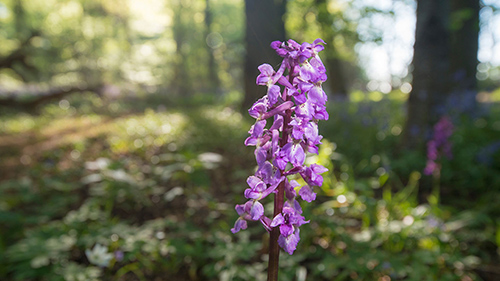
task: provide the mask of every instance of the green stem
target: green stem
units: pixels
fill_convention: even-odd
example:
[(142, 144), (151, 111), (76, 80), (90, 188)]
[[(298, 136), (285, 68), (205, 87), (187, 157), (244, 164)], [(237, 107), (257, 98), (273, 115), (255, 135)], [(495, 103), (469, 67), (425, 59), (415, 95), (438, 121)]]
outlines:
[[(278, 281), (279, 261), (279, 257), (280, 251), (278, 241), (279, 236), (280, 232), (278, 227), (274, 227), (270, 234), (270, 243), (268, 267), (268, 281)], [(274, 202), (274, 218), (278, 214), (282, 212), (284, 201), (284, 181), (278, 185), (278, 191), (275, 195)]]
[[(271, 231), (270, 236), (269, 252), (268, 271), (268, 281), (278, 281), (279, 263), (279, 255), (280, 251), (278, 241), (280, 231), (278, 227), (274, 227)], [(274, 198), (274, 213), (273, 218), (282, 212), (284, 203), (285, 181), (283, 181), (278, 185), (277, 192)], [(288, 141), (288, 137), (290, 129), (290, 124), (292, 112), (289, 108), (285, 113), (284, 120), (282, 137), (280, 140), (280, 146), (283, 147)], [(283, 92), (283, 99), (287, 101), (292, 99), (287, 95), (287, 88)], [(291, 84), (292, 81), (294, 76), (290, 75), (289, 79)], [(280, 171), (282, 175), (284, 171)]]
[(439, 210), (440, 196), (440, 178), (441, 164), (438, 164), (438, 165), (437, 169), (433, 172), (432, 179), (433, 183), (432, 184), (432, 188), (431, 195), (433, 198), (432, 206), (435, 210)]

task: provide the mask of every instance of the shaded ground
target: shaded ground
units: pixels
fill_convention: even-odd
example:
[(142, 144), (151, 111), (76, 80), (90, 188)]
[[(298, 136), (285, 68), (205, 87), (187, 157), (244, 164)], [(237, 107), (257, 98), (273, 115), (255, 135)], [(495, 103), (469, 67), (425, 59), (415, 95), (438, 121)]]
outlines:
[[(0, 277), (15, 280), (68, 280), (80, 274), (89, 280), (164, 280), (165, 275), (180, 280), (258, 280), (264, 278), (267, 236), (259, 224), (250, 224), (249, 229), (234, 236), (229, 231), (235, 219), (234, 204), (242, 204), (246, 177), (253, 172), (254, 162), (253, 150), (242, 145), (251, 123), (230, 107), (208, 102), (164, 107), (155, 96), (152, 100), (133, 100), (120, 104), (86, 96), (69, 98), (67, 103), (54, 103), (40, 109), (37, 115), (18, 113), (0, 116), (0, 167), (0, 228), (8, 226), (9, 232), (0, 234), (0, 265)], [(301, 272), (306, 272), (307, 280), (386, 280), (425, 280), (430, 276), (437, 280), (482, 280), (473, 272), (479, 272), (484, 280), (494, 280), (497, 248), (493, 221), (497, 217), (494, 206), (486, 202), (464, 211), (418, 202), (417, 197), (420, 172), (408, 168), (419, 164), (413, 159), (392, 159), (391, 149), (397, 141), (401, 125), (400, 102), (338, 104), (330, 112), (336, 112), (322, 128), (325, 139), (319, 154), (309, 160), (321, 163), (330, 169), (316, 202), (303, 207), (306, 218), (312, 221), (301, 232), (300, 248), (294, 256), (282, 255), (282, 280), (293, 280)], [(91, 263), (84, 253), (98, 243), (110, 250), (124, 252), (123, 260), (113, 259), (107, 267), (99, 268)], [(465, 127), (460, 136), (477, 135), (473, 128)], [(410, 169), (410, 175), (405, 177), (403, 168)], [(462, 161), (464, 156), (457, 152), (456, 157)]]

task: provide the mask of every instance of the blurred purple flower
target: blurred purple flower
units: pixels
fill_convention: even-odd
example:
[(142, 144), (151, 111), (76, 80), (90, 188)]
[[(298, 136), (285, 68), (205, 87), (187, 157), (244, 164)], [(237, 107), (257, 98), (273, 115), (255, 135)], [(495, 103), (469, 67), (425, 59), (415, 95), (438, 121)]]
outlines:
[(116, 261), (118, 261), (119, 262), (123, 260), (124, 256), (124, 252), (120, 250), (116, 250), (114, 253)]
[(427, 163), (424, 169), (424, 174), (428, 175), (432, 174), (440, 169), (440, 167), (437, 163), (440, 157), (452, 158), (452, 144), (449, 139), (453, 133), (454, 126), (449, 117), (443, 116), (434, 126), (433, 138), (427, 142)]

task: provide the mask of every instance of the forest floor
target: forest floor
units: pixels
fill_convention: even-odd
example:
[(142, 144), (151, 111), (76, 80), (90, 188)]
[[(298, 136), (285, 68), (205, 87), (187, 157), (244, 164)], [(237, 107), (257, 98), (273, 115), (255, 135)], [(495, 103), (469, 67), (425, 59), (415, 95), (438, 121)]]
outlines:
[[(71, 280), (82, 274), (90, 280), (163, 280), (161, 276), (174, 276), (179, 280), (252, 280), (264, 278), (267, 238), (263, 229), (256, 224), (234, 236), (229, 231), (236, 218), (233, 205), (242, 203), (246, 179), (254, 169), (253, 150), (242, 145), (252, 121), (227, 105), (211, 102), (169, 104), (159, 103), (157, 97), (147, 100), (104, 100), (93, 95), (73, 96), (63, 102), (48, 104), (35, 113), (13, 112), (0, 116), (0, 227), (10, 230), (0, 235), (0, 279), (25, 280)], [(294, 280), (296, 275), (307, 276), (307, 280), (385, 280), (390, 277), (394, 280), (432, 280), (493, 280), (498, 276), (499, 214), (493, 198), (500, 198), (500, 190), (491, 187), (500, 182), (496, 157), (478, 170), (461, 165), (497, 139), (496, 112), (481, 117), (486, 123), (486, 127), (478, 128), (478, 118), (457, 128), (455, 159), (443, 164), (442, 189), (453, 185), (465, 189), (473, 182), (479, 192), (489, 189), (486, 196), (477, 196), (474, 203), (456, 200), (457, 206), (421, 201), (418, 197), (418, 185), (424, 160), (411, 154), (397, 159), (392, 151), (400, 137), (404, 115), (401, 99), (390, 100), (355, 102), (331, 107), (331, 120), (322, 125), (321, 130), (325, 137), (318, 156), (311, 155), (308, 161), (319, 162), (330, 169), (315, 203), (303, 206), (306, 218), (312, 221), (301, 233), (301, 241), (295, 256), (282, 255), (283, 280)], [(86, 257), (85, 251), (97, 244), (105, 245), (110, 253), (124, 252), (124, 257), (115, 256), (105, 267), (98, 267)], [(469, 173), (461, 178), (459, 169), (467, 169)]]

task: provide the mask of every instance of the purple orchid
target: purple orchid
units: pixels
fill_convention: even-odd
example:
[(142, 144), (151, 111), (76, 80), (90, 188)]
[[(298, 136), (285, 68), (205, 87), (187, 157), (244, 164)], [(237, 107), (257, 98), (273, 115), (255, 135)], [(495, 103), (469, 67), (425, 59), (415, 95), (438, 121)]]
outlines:
[(434, 127), (434, 134), (432, 139), (428, 141), (427, 146), (427, 163), (424, 169), (424, 174), (429, 175), (440, 171), (440, 166), (437, 162), (439, 158), (443, 156), (449, 159), (452, 159), (451, 143), (449, 139), (453, 133), (453, 124), (447, 116), (443, 116), (436, 124)]
[(248, 200), (245, 204), (241, 205), (236, 205), (235, 209), (240, 216), (237, 220), (234, 227), (230, 230), (234, 233), (236, 233), (242, 229), (247, 229), (247, 224), (246, 220), (251, 220), (255, 221), (260, 220), (264, 213), (264, 208), (262, 204), (256, 200)]
[[(327, 79), (326, 70), (318, 54), (324, 47), (324, 40), (318, 39), (311, 44), (307, 42), (300, 44), (292, 40), (284, 42), (276, 41), (271, 43), (271, 47), (284, 59), (276, 72), (270, 64), (263, 64), (258, 68), (260, 73), (256, 79), (256, 83), (267, 87), (267, 94), (255, 102), (248, 112), (256, 121), (249, 131), (250, 136), (245, 140), (245, 146), (255, 146), (255, 156), (258, 167), (255, 174), (247, 178), (248, 187), (243, 194), (248, 200), (245, 204), (235, 206), (239, 217), (231, 231), (234, 233), (247, 228), (247, 221), (260, 221), (266, 230), (271, 232), (272, 241), (270, 247), (277, 250), (270, 250), (270, 260), (277, 259), (276, 253), (280, 247), (291, 255), (296, 250), (299, 240), (300, 226), (308, 222), (302, 215), (302, 210), (298, 201), (299, 197), (304, 201), (311, 202), (316, 199), (315, 186), (321, 186), (323, 179), (321, 174), (328, 170), (319, 164), (305, 165), (307, 153), (318, 153), (318, 147), (321, 143), (322, 137), (319, 133), (317, 124), (318, 120), (328, 120), (325, 104), (328, 98), (322, 87), (322, 83)], [(264, 206), (259, 202), (271, 194), (275, 194), (275, 208), (273, 217), (266, 216)], [(305, 184), (300, 184), (292, 178), (301, 177)], [(266, 120), (273, 120), (272, 124)]]
[(279, 72), (275, 72), (271, 65), (267, 64), (261, 64), (258, 68), (261, 73), (256, 80), (256, 84), (261, 85), (267, 85), (268, 88), (267, 95), (268, 96), (270, 105), (274, 105), (278, 101), (278, 97), (280, 93), (280, 87), (274, 84), (279, 81), (283, 81), (282, 76), (285, 69), (284, 65), (277, 71)]
[(316, 193), (314, 193), (312, 189), (307, 185), (305, 186), (304, 186), (300, 189), (299, 194), (304, 201), (311, 202), (315, 200), (316, 198)]
[(289, 254), (293, 254), (300, 239), (299, 234), (299, 227), (303, 224), (307, 223), (310, 221), (305, 221), (304, 217), (295, 209), (289, 206), (285, 206), (282, 212), (275, 217), (271, 223), (271, 227), (275, 227), (279, 226), (280, 234), (281, 234), (278, 240), (279, 245)]

